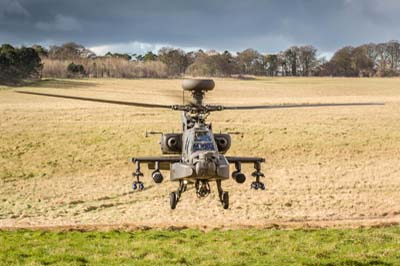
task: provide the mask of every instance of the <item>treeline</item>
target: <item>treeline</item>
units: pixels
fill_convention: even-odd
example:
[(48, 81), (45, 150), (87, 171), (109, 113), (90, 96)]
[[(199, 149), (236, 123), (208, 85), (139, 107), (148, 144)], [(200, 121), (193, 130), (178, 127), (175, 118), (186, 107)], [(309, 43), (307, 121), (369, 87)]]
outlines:
[[(61, 64), (68, 62), (80, 63), (84, 66), (86, 75), (92, 77), (174, 77), (183, 75), (224, 77), (235, 75), (274, 76), (344, 76), (348, 77), (367, 76), (396, 76), (400, 74), (400, 43), (396, 41), (390, 41), (386, 43), (361, 45), (357, 47), (348, 46), (338, 50), (328, 62), (325, 58), (318, 58), (318, 52), (316, 48), (310, 45), (302, 46), (294, 46), (275, 54), (262, 54), (252, 48), (233, 54), (227, 51), (219, 52), (214, 50), (206, 51), (201, 50), (188, 52), (173, 48), (161, 48), (156, 55), (151, 51), (144, 55), (113, 53), (109, 52), (104, 56), (97, 56), (83, 46), (72, 43), (68, 43), (61, 46), (51, 46), (48, 51), (41, 47), (36, 47), (41, 56), (45, 55), (47, 60), (57, 60)], [(45, 61), (43, 74), (51, 76)], [(64, 78), (69, 73), (63, 73)]]
[(329, 75), (334, 76), (345, 76), (349, 77), (360, 76), (376, 76), (380, 77), (395, 76), (400, 76), (400, 43), (397, 41), (390, 41), (386, 43), (374, 44), (367, 44), (356, 47), (347, 46), (337, 51), (328, 63), (327, 62), (319, 66), (321, 76)]
[[(221, 77), (253, 75), (258, 76), (316, 76), (371, 77), (376, 76), (383, 77), (400, 75), (400, 44), (397, 40), (384, 43), (374, 44), (367, 44), (356, 47), (347, 46), (336, 51), (329, 61), (324, 58), (319, 58), (317, 49), (311, 45), (301, 46), (294, 46), (275, 54), (262, 54), (252, 48), (233, 54), (228, 51), (220, 52), (214, 50), (206, 51), (201, 50), (188, 52), (178, 49), (165, 47), (159, 50), (157, 54), (150, 52), (143, 55), (114, 53), (110, 52), (103, 56), (99, 56), (83, 46), (75, 43), (67, 43), (60, 46), (51, 46), (47, 49), (36, 44), (30, 48), (23, 48), (16, 49), (9, 45), (3, 45), (0, 51), (0, 80), (7, 80), (7, 76), (13, 76), (17, 79), (32, 78), (43, 76), (47, 77), (64, 78), (89, 77), (134, 78), (157, 78), (178, 77), (183, 75)], [(28, 71), (27, 66), (34, 66), (32, 71)]]

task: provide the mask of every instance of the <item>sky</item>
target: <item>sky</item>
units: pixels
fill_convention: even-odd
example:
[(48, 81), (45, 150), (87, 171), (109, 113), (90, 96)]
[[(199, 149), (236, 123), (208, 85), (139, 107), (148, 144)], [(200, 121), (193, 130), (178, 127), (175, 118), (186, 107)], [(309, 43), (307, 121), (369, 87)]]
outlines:
[(262, 53), (274, 53), (295, 45), (313, 45), (319, 50), (320, 54), (329, 57), (336, 50), (344, 46), (375, 42), (382, 42), (400, 39), (400, 0), (219, 0), (62, 0), (0, 0), (0, 43), (9, 43), (16, 46), (38, 44), (46, 46), (57, 45), (72, 41), (84, 45), (100, 55), (109, 51), (144, 54), (148, 51), (157, 52), (162, 46), (179, 47), (186, 51), (199, 49), (237, 52), (251, 47)]

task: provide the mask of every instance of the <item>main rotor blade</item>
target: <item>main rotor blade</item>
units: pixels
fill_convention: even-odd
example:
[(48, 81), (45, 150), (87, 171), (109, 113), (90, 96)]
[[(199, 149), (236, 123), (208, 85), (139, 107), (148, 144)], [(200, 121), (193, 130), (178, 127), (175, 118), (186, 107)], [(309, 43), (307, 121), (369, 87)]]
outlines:
[(26, 91), (15, 91), (18, 93), (34, 95), (52, 97), (70, 99), (86, 101), (105, 103), (112, 104), (141, 107), (150, 108), (166, 108), (171, 109), (174, 107), (171, 105), (149, 104), (145, 103), (131, 102), (122, 101), (110, 100), (91, 98), (73, 96), (59, 95), (55, 94), (41, 93)]
[(318, 107), (330, 107), (351, 106), (363, 106), (384, 105), (384, 103), (376, 103), (372, 102), (370, 103), (335, 103), (307, 104), (293, 104), (275, 105), (271, 105), (249, 106), (223, 106), (223, 110), (244, 110), (263, 109), (278, 109), (293, 108), (297, 108)]

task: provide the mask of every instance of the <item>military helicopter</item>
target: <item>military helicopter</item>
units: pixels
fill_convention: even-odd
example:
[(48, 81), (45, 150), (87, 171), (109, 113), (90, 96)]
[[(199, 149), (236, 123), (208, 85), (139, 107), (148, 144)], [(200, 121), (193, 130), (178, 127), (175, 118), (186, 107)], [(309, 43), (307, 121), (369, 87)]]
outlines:
[(383, 105), (380, 103), (347, 103), (270, 105), (244, 106), (204, 105), (203, 100), (206, 92), (213, 90), (216, 84), (210, 79), (185, 79), (182, 83), (183, 90), (191, 93), (192, 101), (186, 104), (178, 105), (165, 105), (109, 100), (71, 96), (23, 91), (17, 91), (18, 93), (71, 99), (148, 108), (163, 108), (182, 112), (182, 133), (146, 132), (146, 136), (154, 134), (161, 134), (161, 153), (168, 156), (148, 157), (135, 157), (131, 159), (136, 169), (132, 174), (135, 180), (132, 185), (133, 190), (144, 190), (144, 183), (140, 180), (143, 176), (141, 169), (141, 163), (147, 164), (149, 169), (154, 170), (151, 175), (155, 183), (162, 183), (164, 178), (160, 170), (170, 170), (170, 181), (179, 182), (178, 189), (170, 193), (170, 209), (175, 209), (182, 195), (187, 189), (188, 183), (194, 184), (197, 196), (201, 198), (211, 194), (210, 182), (216, 182), (220, 202), (225, 210), (229, 208), (229, 194), (222, 187), (222, 181), (229, 179), (230, 173), (229, 165), (233, 164), (235, 169), (230, 176), (239, 184), (246, 182), (246, 177), (241, 168), (241, 164), (254, 164), (254, 171), (251, 176), (256, 179), (251, 183), (251, 189), (259, 190), (265, 190), (265, 184), (259, 180), (265, 177), (261, 170), (261, 164), (265, 162), (265, 158), (255, 157), (244, 157), (224, 156), (231, 146), (231, 133), (213, 133), (211, 123), (207, 123), (206, 120), (210, 113), (226, 110), (243, 110), (266, 109), (297, 108), (309, 107)]

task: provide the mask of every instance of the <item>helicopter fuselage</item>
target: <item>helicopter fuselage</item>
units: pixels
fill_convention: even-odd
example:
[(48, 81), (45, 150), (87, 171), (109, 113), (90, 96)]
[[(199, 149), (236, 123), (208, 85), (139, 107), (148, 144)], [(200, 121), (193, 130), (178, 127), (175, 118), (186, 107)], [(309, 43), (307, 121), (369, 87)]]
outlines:
[[(211, 181), (229, 179), (229, 164), (224, 155), (220, 154), (216, 140), (210, 126), (203, 124), (195, 124), (194, 126), (184, 131), (182, 135), (182, 152), (181, 150), (182, 160), (171, 165), (170, 177), (171, 181), (176, 181), (184, 179), (192, 182), (198, 180), (206, 180)], [(220, 146), (223, 141), (227, 141), (225, 138), (222, 142), (220, 139)]]

